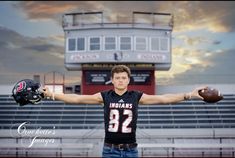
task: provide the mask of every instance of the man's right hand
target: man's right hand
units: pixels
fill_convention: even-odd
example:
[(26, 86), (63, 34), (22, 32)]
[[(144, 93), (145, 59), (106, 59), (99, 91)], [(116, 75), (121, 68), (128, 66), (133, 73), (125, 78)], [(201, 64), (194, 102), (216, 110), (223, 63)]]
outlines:
[(52, 98), (52, 93), (49, 89), (48, 87), (44, 87), (42, 90), (42, 94), (43, 93), (45, 98)]

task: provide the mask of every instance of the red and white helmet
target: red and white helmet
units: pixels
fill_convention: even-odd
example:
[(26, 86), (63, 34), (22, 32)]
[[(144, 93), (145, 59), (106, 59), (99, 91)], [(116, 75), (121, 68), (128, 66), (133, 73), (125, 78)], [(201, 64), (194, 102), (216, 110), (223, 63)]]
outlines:
[(39, 91), (39, 89), (41, 85), (33, 80), (29, 79), (23, 79), (16, 83), (12, 90), (12, 95), (15, 101), (21, 106), (31, 103), (31, 104), (35, 104), (39, 103), (44, 96), (42, 92)]

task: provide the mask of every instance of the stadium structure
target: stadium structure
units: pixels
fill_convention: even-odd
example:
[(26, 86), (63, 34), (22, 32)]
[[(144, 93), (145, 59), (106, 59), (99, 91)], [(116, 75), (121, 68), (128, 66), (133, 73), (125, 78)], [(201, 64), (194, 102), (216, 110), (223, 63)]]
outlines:
[[(166, 13), (132, 12), (132, 21), (129, 23), (120, 22), (114, 23), (104, 23), (103, 12), (84, 12), (80, 13), (66, 13), (63, 17), (63, 26), (65, 33), (65, 67), (69, 70), (73, 70), (82, 71), (81, 94), (91, 94), (103, 90), (111, 88), (110, 81), (110, 70), (113, 65), (118, 64), (125, 64), (131, 67), (132, 72), (130, 89), (137, 89), (150, 94), (173, 93), (192, 90), (195, 85), (181, 87), (173, 86), (169, 87), (165, 86), (156, 86), (154, 74), (155, 70), (168, 70), (171, 66), (171, 34), (173, 27), (173, 15)], [(0, 157), (100, 157), (102, 150), (104, 139), (103, 110), (101, 105), (74, 105), (66, 104), (60, 101), (44, 100), (40, 103), (36, 105), (29, 105), (21, 107), (16, 104), (11, 96), (10, 87), (3, 87), (0, 96)], [(235, 157), (235, 90), (235, 85), (217, 85), (215, 84), (210, 86), (220, 89), (224, 96), (224, 100), (212, 104), (208, 104), (200, 100), (187, 100), (176, 104), (160, 105), (140, 105), (139, 110), (139, 116), (137, 126), (137, 139), (140, 157)], [(145, 16), (150, 17), (151, 23), (146, 23), (138, 19), (145, 19)], [(93, 23), (87, 23), (89, 18), (97, 21)], [(53, 89), (53, 84), (49, 84)]]

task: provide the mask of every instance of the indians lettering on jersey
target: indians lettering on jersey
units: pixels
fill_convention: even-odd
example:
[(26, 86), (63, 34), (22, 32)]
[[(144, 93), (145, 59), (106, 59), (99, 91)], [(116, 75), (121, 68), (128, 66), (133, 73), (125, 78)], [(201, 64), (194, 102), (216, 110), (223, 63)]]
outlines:
[(112, 108), (117, 108), (128, 109), (132, 109), (132, 104), (130, 103), (110, 103), (109, 107)]

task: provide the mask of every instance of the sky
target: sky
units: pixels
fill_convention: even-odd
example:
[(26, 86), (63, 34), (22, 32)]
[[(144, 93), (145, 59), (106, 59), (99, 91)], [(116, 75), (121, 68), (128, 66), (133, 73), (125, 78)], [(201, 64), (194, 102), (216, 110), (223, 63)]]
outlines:
[(0, 1), (0, 84), (12, 84), (23, 78), (32, 78), (33, 74), (42, 75), (55, 71), (65, 75), (65, 82), (68, 84), (80, 83), (80, 71), (69, 71), (64, 68), (64, 32), (62, 26), (62, 14), (69, 12), (94, 11), (103, 11), (107, 19), (114, 19), (118, 16), (124, 19), (134, 11), (157, 12), (162, 12), (174, 14), (174, 25), (172, 35), (172, 68), (168, 71), (155, 71), (156, 83), (160, 85), (208, 84), (235, 84), (235, 78), (235, 43), (235, 2), (223, 1), (188, 1), (92, 1)]

